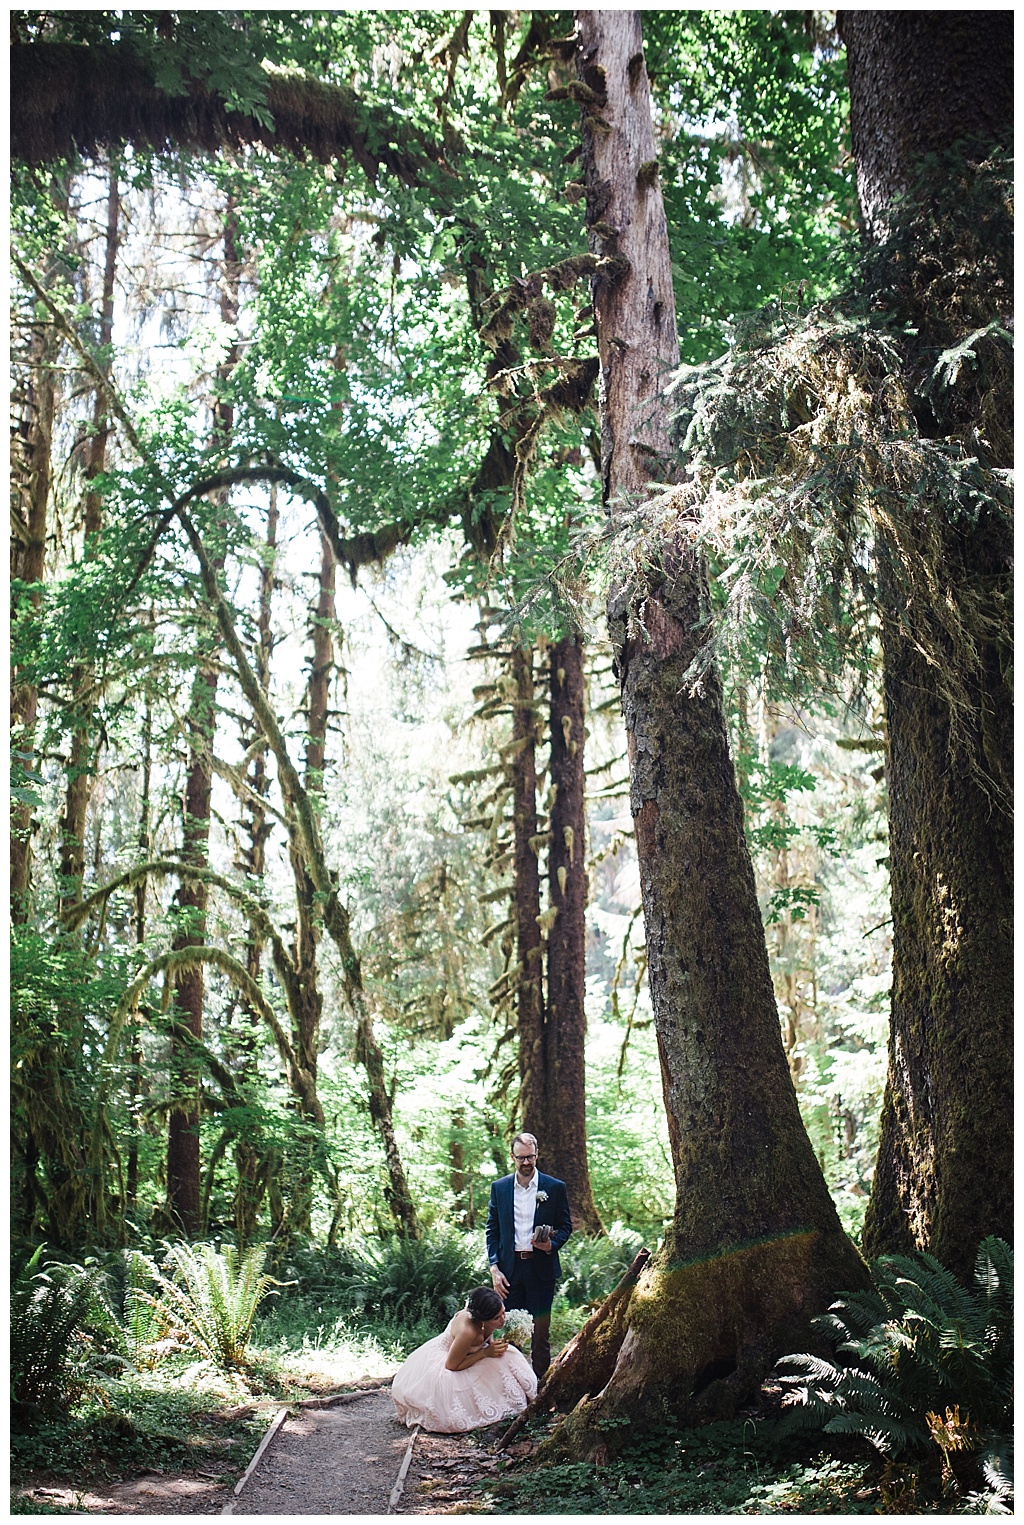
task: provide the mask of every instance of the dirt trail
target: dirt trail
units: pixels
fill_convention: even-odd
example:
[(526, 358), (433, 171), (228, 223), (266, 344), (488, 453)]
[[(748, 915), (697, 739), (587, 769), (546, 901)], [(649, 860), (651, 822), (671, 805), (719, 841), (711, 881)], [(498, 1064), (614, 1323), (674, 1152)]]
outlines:
[(417, 1431), (408, 1472), (392, 1511), (391, 1500), (413, 1433), (397, 1420), (389, 1389), (385, 1388), (339, 1406), (306, 1409), (298, 1416), (288, 1416), (238, 1498), (224, 1512), (239, 1514), (407, 1514), (463, 1512), (471, 1484), (491, 1474), (500, 1464), (489, 1450), (506, 1425), (464, 1435), (432, 1435)]
[(382, 1389), (364, 1394), (354, 1401), (325, 1408), (305, 1408), (298, 1414), (288, 1416), (238, 1498), (232, 1501), (232, 1514), (387, 1514), (391, 1494), (408, 1444), (409, 1434), (397, 1421), (389, 1390)]
[[(413, 1433), (397, 1420), (388, 1385), (346, 1395), (343, 1401), (304, 1407), (286, 1417), (237, 1498), (230, 1487), (198, 1474), (164, 1475), (151, 1473), (129, 1482), (77, 1488), (59, 1484), (23, 1489), (24, 1494), (41, 1502), (71, 1506), (83, 1514), (388, 1515), (392, 1495)], [(493, 1449), (508, 1422), (463, 1435), (416, 1434), (410, 1465), (393, 1512), (397, 1514), (483, 1513), (472, 1486), (495, 1473), (504, 1462)], [(510, 1455), (524, 1454), (523, 1446), (512, 1446)]]

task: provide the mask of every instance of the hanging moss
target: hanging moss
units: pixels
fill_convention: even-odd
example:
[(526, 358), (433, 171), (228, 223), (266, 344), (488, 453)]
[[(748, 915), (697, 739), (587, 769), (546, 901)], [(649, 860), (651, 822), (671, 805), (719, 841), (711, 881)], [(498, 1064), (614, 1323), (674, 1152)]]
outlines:
[[(1003, 162), (995, 158), (956, 173), (933, 221), (911, 200), (886, 246), (862, 262), (856, 290), (806, 311), (773, 303), (746, 321), (732, 350), (712, 364), (682, 369), (673, 385), (677, 441), (688, 475), (684, 485), (653, 500), (624, 521), (621, 563), (636, 580), (658, 561), (658, 548), (678, 529), (704, 546), (716, 571), (704, 645), (689, 676), (695, 682), (716, 657), (743, 671), (755, 660), (771, 691), (800, 695), (840, 686), (864, 663), (880, 624), (920, 653), (933, 685), (950, 712), (949, 749), (976, 773), (987, 795), (1006, 808), (1009, 781), (969, 744), (986, 650), (995, 647), (1005, 671), (1009, 666), (1011, 614), (1009, 485), (1012, 352), (1004, 321), (1009, 187)], [(926, 345), (903, 326), (917, 302), (938, 313)], [(883, 293), (895, 303), (896, 313), (879, 311)]]

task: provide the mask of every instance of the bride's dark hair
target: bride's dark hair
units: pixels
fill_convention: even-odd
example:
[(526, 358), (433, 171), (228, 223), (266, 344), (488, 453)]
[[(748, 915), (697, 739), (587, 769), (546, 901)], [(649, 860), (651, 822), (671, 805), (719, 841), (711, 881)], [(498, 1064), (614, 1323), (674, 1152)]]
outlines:
[(474, 1322), (479, 1324), (497, 1317), (504, 1312), (504, 1304), (499, 1294), (491, 1287), (480, 1286), (472, 1290), (467, 1301), (466, 1310)]

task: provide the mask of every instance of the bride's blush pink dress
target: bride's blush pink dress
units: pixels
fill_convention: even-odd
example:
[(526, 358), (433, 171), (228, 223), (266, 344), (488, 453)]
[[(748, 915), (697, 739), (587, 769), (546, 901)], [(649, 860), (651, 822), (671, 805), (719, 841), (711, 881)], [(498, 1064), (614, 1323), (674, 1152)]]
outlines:
[(519, 1414), (537, 1392), (537, 1377), (520, 1351), (510, 1344), (503, 1358), (484, 1358), (463, 1371), (449, 1371), (444, 1364), (453, 1340), (454, 1317), (445, 1331), (414, 1351), (395, 1375), (391, 1391), (399, 1418), (409, 1426), (419, 1424), (430, 1432), (451, 1433), (467, 1431)]

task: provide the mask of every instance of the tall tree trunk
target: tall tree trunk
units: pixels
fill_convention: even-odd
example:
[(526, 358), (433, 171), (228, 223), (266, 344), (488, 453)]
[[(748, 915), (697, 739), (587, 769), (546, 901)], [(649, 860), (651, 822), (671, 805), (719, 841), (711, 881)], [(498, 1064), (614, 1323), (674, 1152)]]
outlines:
[(473, 1230), (476, 1221), (472, 1172), (466, 1169), (465, 1150), (464, 1146), (465, 1108), (460, 1106), (452, 1111), (450, 1117), (449, 1152), (449, 1185), (454, 1198), (459, 1223), (463, 1229)]
[[(128, 1087), (128, 1105), (130, 1133), (126, 1180), (126, 1206), (129, 1211), (134, 1209), (138, 1197), (140, 1120), (138, 1102), (143, 1088), (141, 1036), (141, 1023), (133, 1019), (130, 1049)], [(142, 862), (150, 861), (152, 854), (150, 791), (152, 764), (152, 711), (150, 698), (147, 692), (143, 719), (142, 780), (138, 842), (138, 848)], [(135, 939), (138, 947), (144, 947), (146, 935), (147, 880), (142, 876), (135, 887)]]
[(544, 1045), (543, 943), (541, 920), (536, 761), (536, 725), (533, 647), (514, 647), (511, 658), (513, 720), (512, 724), (513, 894), (518, 980), (516, 999), (516, 1026), (520, 1079), (521, 1128), (537, 1137), (546, 1171), (562, 1167), (553, 1154), (554, 1141), (548, 1137)]
[[(85, 863), (86, 818), (96, 776), (97, 746), (91, 719), (94, 670), (91, 664), (76, 664), (72, 674), (70, 715), (71, 739), (66, 778), (64, 815), (61, 821), (59, 903), (62, 909), (81, 900)], [(83, 515), (84, 542), (83, 559), (91, 560), (102, 525), (102, 499), (94, 483), (105, 468), (109, 433), (104, 395), (98, 390), (93, 408), (93, 431), (87, 450)], [(101, 299), (99, 345), (105, 349), (110, 344), (113, 330), (115, 276), (119, 244), (119, 190), (118, 163), (115, 158), (109, 168), (105, 257)]]
[(554, 796), (550, 810), (549, 905), (557, 914), (547, 934), (547, 1002), (544, 1017), (544, 1064), (546, 1091), (545, 1149), (567, 1186), (573, 1226), (586, 1234), (602, 1234), (604, 1229), (593, 1198), (587, 1155), (585, 1088), (586, 861), (584, 783), (585, 693), (582, 638), (570, 633), (552, 646), (550, 653), (550, 781)]
[[(49, 501), (52, 475), (52, 438), (58, 391), (55, 366), (61, 345), (60, 335), (52, 325), (39, 321), (30, 338), (22, 422), (13, 442), (15, 481), (12, 509), (11, 577), (29, 585), (29, 592), (19, 594), (12, 602), (12, 627), (22, 615), (30, 620), (41, 605), (41, 586), (44, 579)], [(11, 811), (10, 860), (11, 921), (23, 925), (30, 917), (32, 804), (15, 798)], [(38, 689), (15, 667), (11, 679), (10, 717), (12, 749), (29, 773), (33, 769), (38, 700)], [(49, 192), (59, 212), (66, 214), (70, 195), (67, 181), (54, 179)], [(43, 275), (43, 285), (52, 284), (56, 269), (56, 260)]]
[[(12, 574), (27, 583), (41, 585), (44, 577), (48, 503), (51, 473), (50, 453), (56, 391), (53, 367), (58, 344), (49, 330), (43, 329), (34, 340), (29, 404), (30, 418), (26, 432), (26, 460), (29, 476), (23, 514), (19, 514), (19, 536), (14, 545)], [(29, 920), (31, 870), (32, 804), (15, 800), (11, 813), (10, 876), (11, 916), (16, 924)], [(12, 746), (29, 772), (34, 759), (35, 731), (38, 709), (38, 690), (15, 671), (12, 676), (10, 723)], [(25, 607), (39, 608), (41, 594), (37, 591), (19, 596)]]
[[(864, 1284), (867, 1272), (842, 1229), (800, 1117), (783, 1046), (716, 672), (693, 694), (686, 673), (699, 647), (707, 604), (706, 574), (681, 523), (655, 551), (654, 564), (613, 590), (608, 604), (611, 635), (621, 686), (648, 951), (648, 972), (675, 1167), (676, 1209), (663, 1248), (643, 1271), (624, 1322), (608, 1334), (605, 1387), (597, 1398), (582, 1399), (549, 1447), (599, 1456), (624, 1432), (606, 1421), (672, 1412), (685, 1419), (731, 1414), (754, 1393), (777, 1356), (805, 1336), (808, 1316), (824, 1309), (838, 1290)], [(638, 12), (578, 12), (577, 72), (597, 97), (582, 113), (590, 247), (617, 262), (592, 282), (600, 358), (603, 492), (613, 519), (625, 495), (642, 493), (667, 456), (667, 413), (659, 395), (665, 375), (678, 361), (667, 227), (654, 165), (656, 155)]]
[[(317, 964), (317, 950), (322, 928), (315, 890), (297, 843), (292, 843), (291, 856), (296, 895), (297, 919), (293, 956), (297, 979), (292, 1003), (293, 1041), (301, 1065), (315, 1090), (318, 1061), (322, 1001)], [(307, 688), (305, 787), (311, 799), (323, 799), (330, 684), (334, 668), (333, 626), (335, 621), (335, 586), (337, 562), (327, 537), (322, 535), (318, 601), (312, 620), (313, 651)], [(311, 1136), (293, 1147), (294, 1167), (288, 1223), (293, 1232), (309, 1234), (312, 1201), (314, 1141)], [(306, 1118), (317, 1126), (317, 1118)]]
[[(172, 1040), (171, 1053), (172, 1104), (168, 1118), (167, 1175), (168, 1210), (173, 1221), (189, 1239), (201, 1232), (201, 1211), (199, 1074), (187, 1048)], [(184, 797), (182, 862), (207, 866), (212, 788), (211, 755), (215, 725), (215, 705), (218, 676), (216, 667), (205, 663), (198, 671), (192, 687), (188, 723), (191, 736)], [(204, 978), (201, 964), (177, 977), (175, 995), (178, 1019), (198, 1041), (203, 1038)], [(203, 944), (208, 893), (205, 883), (183, 883), (176, 896), (176, 905), (187, 917), (188, 930), (175, 938), (175, 950)]]
[[(967, 718), (952, 715), (940, 673), (925, 659), (907, 628), (906, 597), (889, 570), (904, 548), (881, 538), (877, 547), (882, 610), (893, 931), (893, 980), (891, 1034), (878, 1163), (863, 1236), (867, 1254), (925, 1248), (962, 1275), (970, 1273), (980, 1238), (1012, 1233), (1012, 837), (1008, 801), (1012, 764), (1012, 722), (1006, 651), (998, 633), (980, 637)], [(906, 378), (925, 434), (954, 433), (989, 466), (1007, 467), (1012, 408), (1007, 387), (996, 416), (979, 417), (972, 381), (945, 403), (955, 427), (935, 419), (931, 373), (938, 354), (994, 320), (1006, 323), (1011, 275), (1009, 248), (984, 241), (993, 215), (970, 200), (986, 173), (983, 161), (997, 144), (1008, 142), (1013, 106), (1013, 22), (1011, 12), (899, 11), (841, 12), (849, 69), (852, 133), (862, 211), (869, 236), (878, 243), (909, 228), (911, 253), (895, 260), (882, 247), (877, 299), (917, 336), (908, 349)], [(978, 514), (966, 503), (935, 503), (928, 528), (938, 527), (950, 598), (1007, 585), (1013, 545), (1008, 525), (992, 513)], [(940, 250), (912, 237), (916, 226), (939, 230)], [(943, 299), (934, 298), (935, 268), (953, 271)], [(948, 154), (959, 143), (966, 151), (967, 169)], [(967, 190), (951, 215), (952, 187)]]
[[(266, 1169), (261, 1173), (261, 1154), (252, 1138), (242, 1132), (235, 1139), (236, 1188), (233, 1208), (236, 1237), (239, 1246), (249, 1245), (257, 1233), (259, 1208), (266, 1190)], [(265, 557), (261, 568), (257, 627), (256, 676), (264, 692), (269, 688), (272, 648), (272, 607), (279, 514), (278, 485), (270, 487), (266, 524)], [(249, 844), (242, 867), (255, 886), (261, 884), (266, 870), (266, 844), (271, 832), (264, 803), (269, 787), (266, 753), (262, 746), (255, 751), (247, 780), (250, 792), (247, 799)], [(245, 964), (247, 973), (258, 983), (262, 973), (263, 941), (253, 929), (247, 938)], [(248, 1034), (241, 1039), (242, 1069), (239, 1080), (255, 1078), (255, 1044)], [(243, 737), (248, 745), (255, 739), (256, 727), (252, 725)], [(250, 1025), (259, 1022), (255, 1013), (244, 1007)]]
[[(192, 690), (188, 719), (190, 741), (184, 801), (183, 862), (205, 866), (208, 855), (213, 772), (212, 759), (218, 680), (218, 642), (201, 634), (198, 666)], [(199, 1074), (187, 1052), (172, 1042), (171, 1077), (173, 1101), (168, 1120), (167, 1185), (169, 1214), (188, 1238), (201, 1232), (202, 1206), (199, 1122)], [(225, 218), (221, 319), (234, 331), (238, 315), (240, 267), (237, 250), (234, 213), (229, 209)], [(195, 1039), (203, 1039), (204, 975), (201, 965), (178, 976), (175, 998), (180, 1020)], [(196, 882), (181, 885), (175, 901), (188, 920), (188, 929), (175, 942), (176, 950), (204, 942), (207, 884)], [(213, 442), (225, 453), (230, 444), (234, 421), (232, 405), (219, 396), (213, 407)], [(218, 381), (227, 382), (238, 359), (237, 344), (233, 344), (218, 371)], [(223, 568), (223, 552), (215, 570)], [(219, 501), (226, 502), (226, 494), (219, 494)]]

